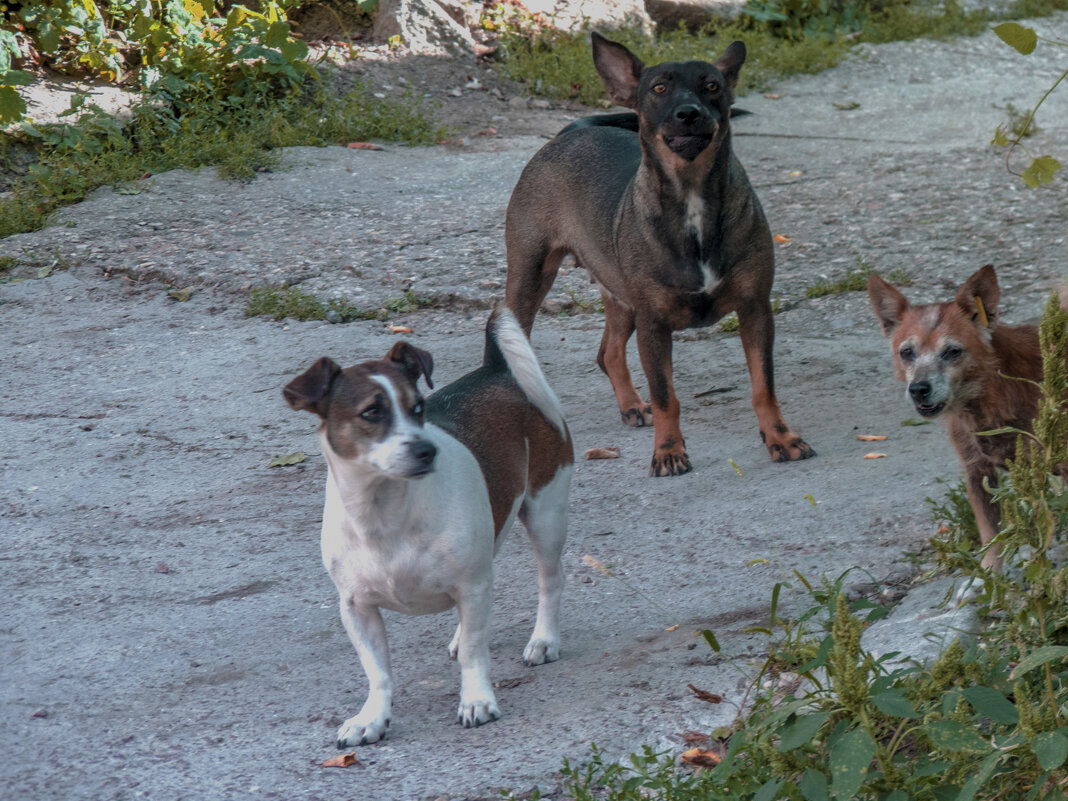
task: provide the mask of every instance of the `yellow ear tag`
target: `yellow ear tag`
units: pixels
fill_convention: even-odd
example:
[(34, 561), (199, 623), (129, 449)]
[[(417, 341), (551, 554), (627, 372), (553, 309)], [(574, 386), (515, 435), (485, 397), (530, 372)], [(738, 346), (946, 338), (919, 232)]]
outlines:
[(988, 317), (985, 311), (983, 303), (980, 297), (978, 295), (974, 297), (977, 310), (978, 318), (983, 327), (989, 327)]

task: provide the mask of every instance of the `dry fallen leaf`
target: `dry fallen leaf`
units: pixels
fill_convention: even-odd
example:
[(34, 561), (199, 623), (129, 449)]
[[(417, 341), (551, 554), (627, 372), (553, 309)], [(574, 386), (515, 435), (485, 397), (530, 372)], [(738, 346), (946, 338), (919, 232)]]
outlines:
[(887, 454), (876, 452), (872, 452), (864, 455), (863, 459), (876, 459), (885, 458)]
[(950, 530), (949, 527), (943, 524), (938, 529), (936, 533), (939, 535), (949, 533)]
[(607, 448), (591, 448), (585, 452), (585, 460), (610, 459), (615, 459), (620, 457), (620, 448), (616, 447), (609, 447)]
[(413, 329), (407, 326), (393, 325), (389, 325), (388, 328), (392, 333), (413, 333)]
[(679, 624), (675, 624), (665, 629), (666, 632), (669, 632), (677, 630), (679, 628)]
[(716, 751), (712, 750), (704, 750), (695, 747), (684, 752), (680, 757), (680, 761), (686, 764), (704, 768), (712, 768), (719, 764), (722, 760), (722, 756)]
[(355, 756), (355, 752), (336, 755), (328, 759), (321, 764), (322, 767), (339, 767), (362, 766), (362, 764)]
[(172, 289), (167, 292), (168, 296), (177, 301), (181, 302), (185, 302), (189, 300), (193, 292), (192, 288), (188, 287), (180, 289)]
[(496, 136), (498, 132), (496, 128), (492, 127), (488, 127), (488, 128), (477, 131), (475, 135), (481, 137), (487, 137)]
[(368, 150), (381, 151), (385, 149), (380, 146), (370, 142), (351, 142), (347, 144), (347, 148), (352, 149)]
[(717, 694), (702, 690), (691, 684), (686, 685), (698, 699), (709, 703), (716, 704), (722, 703), (723, 697)]
[(859, 434), (855, 437), (861, 441), (867, 442), (880, 441), (884, 441), (889, 438), (885, 435), (865, 435)]
[(268, 466), (270, 468), (282, 466), (290, 466), (304, 462), (307, 458), (305, 453), (297, 451), (284, 456), (280, 456), (272, 459)]
[(764, 98), (774, 100), (782, 99), (783, 95), (779, 93), (764, 93), (763, 96)]
[(804, 173), (800, 170), (794, 170), (789, 173), (788, 176), (793, 178), (797, 177), (801, 177)]
[(777, 243), (787, 243), (792, 241), (790, 237), (780, 234), (775, 234), (774, 239)]
[(676, 735), (682, 739), (685, 744), (692, 745), (708, 742), (710, 740), (710, 736), (708, 733), (691, 730), (687, 730)]
[(154, 571), (155, 573), (166, 574), (170, 573), (170, 568), (163, 562), (159, 562), (156, 567)]

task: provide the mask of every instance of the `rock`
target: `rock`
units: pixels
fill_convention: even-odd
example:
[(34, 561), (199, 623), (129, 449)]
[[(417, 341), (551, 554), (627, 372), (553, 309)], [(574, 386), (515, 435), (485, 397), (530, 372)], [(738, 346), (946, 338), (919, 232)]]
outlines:
[(529, 12), (542, 14), (548, 18), (554, 27), (566, 30), (577, 30), (587, 25), (594, 29), (615, 28), (637, 24), (650, 34), (653, 29), (652, 21), (642, 0), (525, 0), (524, 5)]
[(717, 21), (728, 22), (736, 20), (745, 4), (745, 0), (645, 0), (645, 7), (649, 16), (660, 30), (674, 30), (681, 24), (685, 24), (688, 29), (694, 30), (703, 26), (707, 23)]
[[(443, 4), (433, 0), (382, 0), (379, 4), (374, 29), (375, 38), (385, 41), (396, 35), (412, 54), (474, 58), (475, 42), (467, 26), (458, 21)], [(446, 0), (449, 9), (457, 14), (457, 3)]]

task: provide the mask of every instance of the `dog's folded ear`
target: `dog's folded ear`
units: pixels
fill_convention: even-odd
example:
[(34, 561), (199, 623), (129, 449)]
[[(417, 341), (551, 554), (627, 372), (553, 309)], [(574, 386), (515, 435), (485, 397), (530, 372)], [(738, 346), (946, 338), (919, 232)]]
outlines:
[(909, 302), (901, 292), (873, 272), (868, 279), (868, 292), (870, 301), (876, 316), (881, 325), (884, 336), (889, 338), (900, 323), (902, 318), (909, 307)]
[(611, 100), (615, 104), (634, 109), (637, 104), (637, 91), (644, 64), (623, 45), (609, 40), (595, 32), (591, 32), (591, 37), (594, 65)]
[(316, 361), (309, 369), (286, 385), (283, 390), (283, 395), (288, 404), (295, 410), (307, 410), (322, 417), (326, 417), (330, 387), (341, 370), (338, 364), (329, 358), (323, 357)]
[(731, 92), (731, 102), (733, 102), (733, 92), (737, 86), (740, 69), (745, 61), (747, 53), (744, 43), (740, 41), (734, 41), (728, 47), (724, 54), (714, 64), (723, 74), (728, 88)]
[(994, 265), (988, 264), (979, 269), (961, 287), (956, 296), (956, 302), (969, 318), (983, 328), (992, 328), (996, 325), (997, 309), (1000, 293)]
[(386, 358), (397, 363), (412, 382), (416, 384), (421, 374), (425, 379), (428, 387), (432, 389), (431, 375), (433, 370), (433, 359), (430, 353), (403, 341), (395, 344), (388, 353)]

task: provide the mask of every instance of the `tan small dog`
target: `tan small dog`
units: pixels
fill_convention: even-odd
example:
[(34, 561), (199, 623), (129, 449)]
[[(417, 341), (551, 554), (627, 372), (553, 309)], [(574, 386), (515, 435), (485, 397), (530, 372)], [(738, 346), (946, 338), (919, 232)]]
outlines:
[[(1032, 325), (1004, 326), (997, 321), (999, 289), (993, 265), (985, 265), (963, 284), (952, 302), (912, 306), (898, 290), (873, 273), (868, 280), (869, 297), (885, 336), (891, 339), (896, 378), (907, 383), (907, 394), (919, 414), (926, 418), (944, 417), (951, 441), (964, 467), (968, 497), (976, 516), (981, 541), (985, 546), (1000, 530), (1000, 512), (983, 485), (984, 478), (992, 488), (997, 486), (998, 472), (1015, 453), (1016, 435), (1012, 433), (977, 437), (978, 432), (1011, 427), (1031, 432), (1040, 394), (1037, 384), (1043, 377), (1037, 326)], [(991, 548), (983, 556), (982, 565), (1000, 571), (1002, 559), (997, 549)]]

